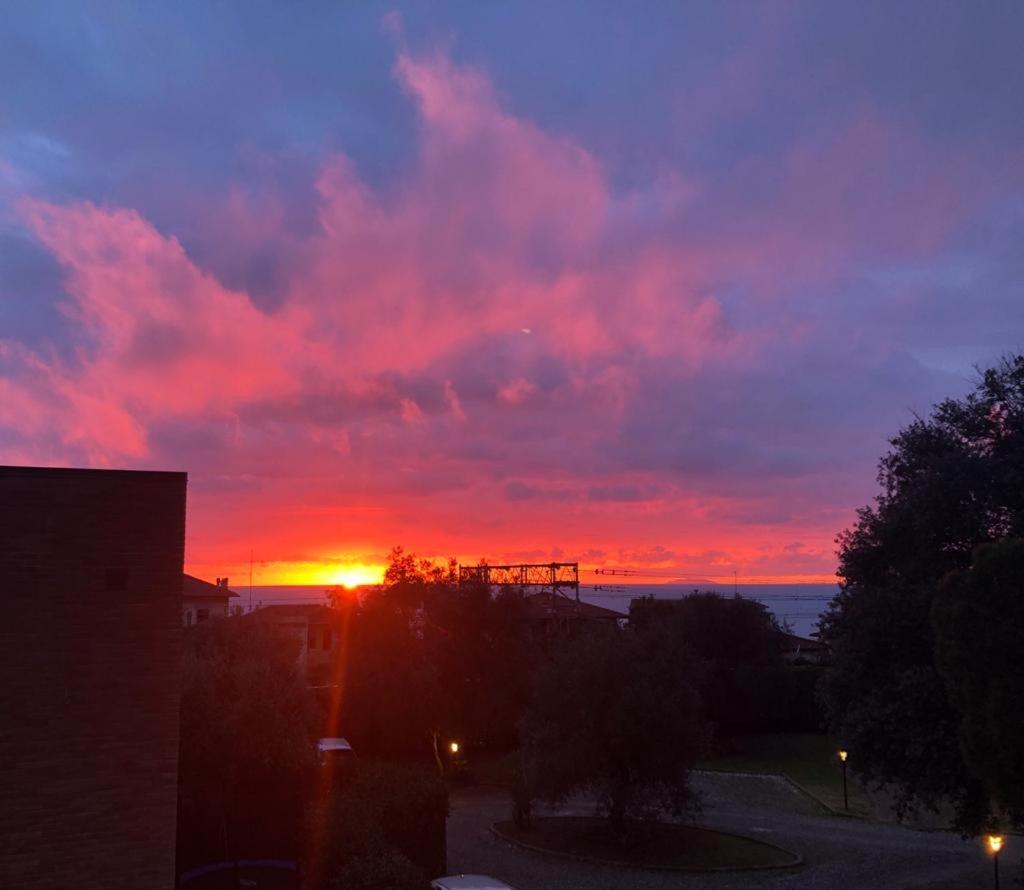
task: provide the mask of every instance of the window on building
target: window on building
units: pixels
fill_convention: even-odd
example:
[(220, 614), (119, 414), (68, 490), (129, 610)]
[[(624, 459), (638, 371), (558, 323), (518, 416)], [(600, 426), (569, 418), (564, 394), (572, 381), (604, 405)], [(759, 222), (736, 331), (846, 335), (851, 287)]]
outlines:
[(311, 650), (316, 648), (316, 635), (314, 627), (310, 626), (308, 630), (307, 639), (307, 647)]
[(197, 623), (207, 620), (209, 617), (209, 609), (196, 609), (196, 619)]
[(331, 649), (333, 644), (332, 631), (329, 627), (324, 629), (323, 636), (323, 648), (325, 651)]
[(186, 625), (191, 626), (193, 622), (193, 614), (191, 610), (186, 610)]

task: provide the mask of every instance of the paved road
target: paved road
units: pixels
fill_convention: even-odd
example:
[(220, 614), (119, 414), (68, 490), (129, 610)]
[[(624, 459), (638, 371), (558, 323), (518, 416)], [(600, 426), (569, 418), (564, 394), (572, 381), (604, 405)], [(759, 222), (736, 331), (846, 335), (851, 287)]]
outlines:
[[(803, 855), (805, 865), (789, 870), (703, 875), (650, 871), (590, 865), (523, 851), (499, 840), (488, 831), (491, 823), (509, 818), (507, 795), (500, 789), (462, 789), (453, 794), (448, 833), (450, 871), (486, 873), (506, 881), (519, 890), (612, 890), (619, 887), (646, 890), (686, 887), (694, 890), (736, 888), (800, 888), (804, 890), (899, 890), (903, 888), (936, 886), (984, 888), (991, 887), (991, 862), (977, 842), (963, 842), (956, 834), (923, 832), (823, 814), (818, 807), (779, 779), (707, 774), (694, 782), (707, 798), (700, 824), (766, 840)], [(1009, 866), (1024, 856), (1024, 842), (1012, 837), (1003, 853), (1004, 887), (1010, 887)], [(575, 814), (591, 812), (582, 801), (562, 812)]]

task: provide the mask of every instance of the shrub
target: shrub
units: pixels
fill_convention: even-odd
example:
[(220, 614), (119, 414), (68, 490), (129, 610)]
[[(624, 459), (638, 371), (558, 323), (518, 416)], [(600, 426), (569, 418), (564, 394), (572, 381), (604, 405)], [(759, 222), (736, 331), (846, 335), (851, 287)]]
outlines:
[(348, 781), (336, 788), (327, 804), (325, 836), (325, 874), (339, 874), (341, 868), (358, 860), (379, 860), (382, 851), (392, 850), (404, 857), (423, 877), (443, 875), (446, 865), (446, 823), (448, 802), (446, 787), (432, 770), (415, 766), (361, 762)]
[(363, 855), (353, 858), (339, 868), (330, 883), (331, 890), (426, 890), (428, 882), (424, 877), (422, 871), (400, 852), (392, 848), (383, 848), (369, 851)]
[[(664, 809), (681, 816), (693, 803), (688, 790), (689, 769), (706, 745), (709, 730), (700, 715), (700, 699), (687, 678), (694, 662), (685, 651), (650, 646), (647, 638), (633, 630), (610, 630), (605, 633), (588, 633), (568, 642), (539, 674), (535, 699), (523, 727), (524, 776), (529, 793), (556, 803), (579, 791), (593, 791), (616, 832), (624, 829), (627, 817), (646, 817)], [(528, 807), (519, 788), (516, 809), (524, 821), (528, 818)]]

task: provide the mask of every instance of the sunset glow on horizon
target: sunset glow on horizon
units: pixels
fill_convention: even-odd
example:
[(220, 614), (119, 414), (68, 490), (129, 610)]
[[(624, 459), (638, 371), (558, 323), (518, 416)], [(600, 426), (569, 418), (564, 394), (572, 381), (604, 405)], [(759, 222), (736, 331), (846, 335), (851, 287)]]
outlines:
[[(968, 391), (973, 370), (1019, 344), (1024, 318), (1020, 288), (1024, 115), (1014, 115), (1024, 84), (1012, 42), (959, 60), (971, 90), (949, 73), (948, 45), (987, 23), (984, 12), (935, 14), (928, 37), (906, 37), (914, 23), (836, 4), (767, 3), (748, 15), (711, 3), (701, 13), (668, 6), (641, 22), (626, 8), (593, 17), (587, 4), (565, 4), (556, 12), (527, 4), (516, 11), (336, 4), (312, 14), (300, 33), (286, 9), (253, 9), (243, 23), (204, 6), (202, 34), (191, 28), (188, 3), (161, 16), (137, 7), (99, 23), (74, 7), (46, 26), (67, 52), (36, 57), (33, 23), (13, 21), (14, 41), (0, 44), (0, 71), (22, 83), (23, 103), (0, 108), (0, 462), (188, 471), (187, 571), (218, 578), (255, 585), (355, 585), (379, 583), (392, 546), (439, 561), (568, 562), (636, 571), (614, 583), (829, 583), (835, 580), (835, 536), (876, 493), (876, 463), (890, 436), (941, 397)], [(103, 54), (77, 52), (83, 34), (102, 35)]]
[[(387, 567), (384, 563), (378, 565), (317, 563), (261, 562), (253, 566), (253, 585), (258, 586), (295, 586), (353, 588), (381, 584)], [(591, 585), (608, 585), (623, 586), (661, 584), (682, 585), (699, 585), (705, 583), (720, 586), (759, 584), (823, 584), (836, 583), (835, 575), (732, 576), (710, 574), (696, 577), (661, 569), (652, 569), (650, 574), (640, 573), (634, 576), (605, 576), (596, 574), (596, 566), (581, 565), (580, 570), (581, 583)], [(186, 565), (186, 572), (199, 577), (219, 577), (225, 572), (233, 588), (244, 589), (249, 582), (249, 565), (244, 563), (218, 563), (207, 565)], [(438, 564), (446, 564), (448, 557), (427, 557)], [(480, 560), (459, 560), (462, 564), (473, 565)]]

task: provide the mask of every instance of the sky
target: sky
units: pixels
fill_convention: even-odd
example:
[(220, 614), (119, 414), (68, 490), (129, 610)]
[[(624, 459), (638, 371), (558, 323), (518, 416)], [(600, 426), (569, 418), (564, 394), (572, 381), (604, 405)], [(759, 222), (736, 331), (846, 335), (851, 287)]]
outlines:
[(695, 2), (345, 3), (183, 2), (173, 4), (12, 2), (0, 30), (0, 463), (185, 470), (189, 473), (186, 567), (201, 577), (255, 575), (257, 584), (373, 581), (392, 547), (470, 562), (578, 560), (586, 566), (633, 567), (659, 577), (794, 581), (831, 580), (836, 566), (834, 537), (876, 493), (876, 463), (894, 432), (941, 398), (968, 392), (980, 367), (1024, 346), (1024, 8), (1017, 2)]

